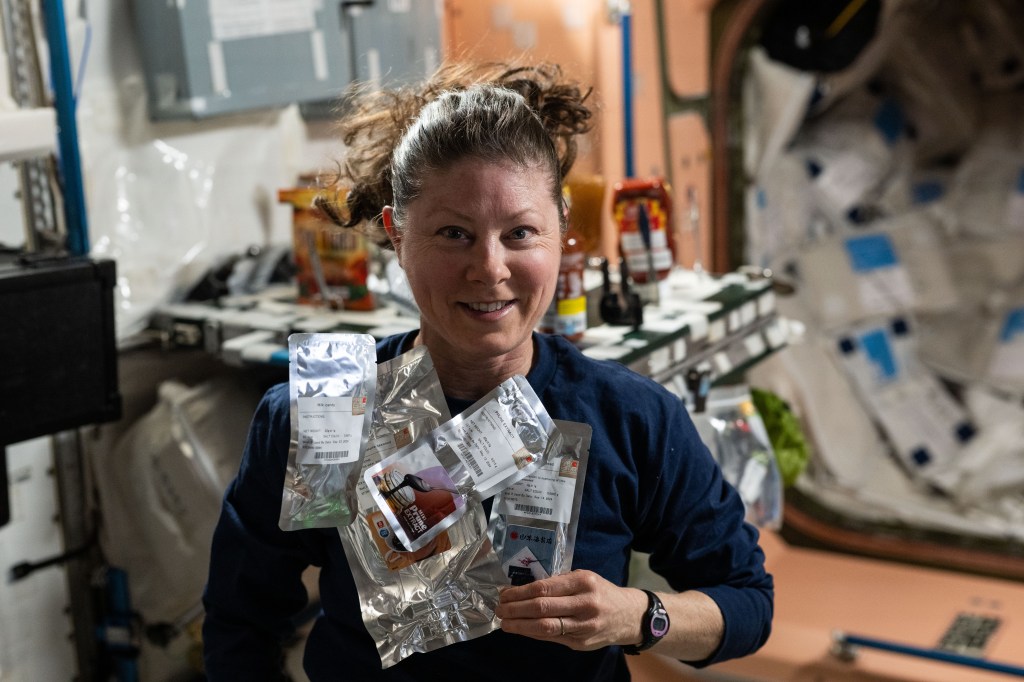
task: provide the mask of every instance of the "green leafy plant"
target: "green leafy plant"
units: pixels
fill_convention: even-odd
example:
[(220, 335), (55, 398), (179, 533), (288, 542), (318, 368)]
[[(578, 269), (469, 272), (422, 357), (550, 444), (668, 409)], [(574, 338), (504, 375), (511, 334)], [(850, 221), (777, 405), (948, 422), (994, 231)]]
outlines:
[(810, 455), (808, 445), (799, 421), (784, 400), (770, 391), (751, 387), (751, 395), (756, 408), (761, 416), (772, 445), (784, 486), (789, 486), (793, 484), (806, 467)]

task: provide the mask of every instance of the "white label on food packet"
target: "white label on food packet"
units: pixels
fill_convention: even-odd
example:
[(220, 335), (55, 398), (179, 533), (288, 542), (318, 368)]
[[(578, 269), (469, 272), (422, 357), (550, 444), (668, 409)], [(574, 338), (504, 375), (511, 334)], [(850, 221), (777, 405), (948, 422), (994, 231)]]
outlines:
[(505, 490), (501, 498), (501, 508), (497, 511), (507, 516), (519, 516), (568, 524), (571, 518), (572, 505), (577, 477), (579, 461), (570, 457), (553, 457), (547, 464)]
[(333, 464), (354, 462), (359, 459), (362, 427), (365, 416), (364, 412), (353, 413), (353, 396), (333, 397), (331, 396), (297, 397), (298, 425), (298, 445), (296, 461), (305, 464)]
[(487, 403), (457, 426), (458, 438), (452, 440), (452, 449), (465, 466), (477, 488), (485, 488), (488, 482), (507, 478), (509, 473), (521, 469), (534, 460), (534, 455), (528, 451), (515, 428), (505, 417), (503, 411)]

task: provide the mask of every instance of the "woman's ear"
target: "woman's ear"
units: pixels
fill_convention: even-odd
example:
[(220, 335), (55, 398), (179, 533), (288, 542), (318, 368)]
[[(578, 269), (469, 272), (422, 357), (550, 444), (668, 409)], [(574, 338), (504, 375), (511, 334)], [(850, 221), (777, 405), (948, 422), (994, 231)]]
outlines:
[(395, 251), (401, 261), (400, 245), (401, 239), (400, 231), (396, 229), (393, 214), (393, 207), (389, 205), (384, 205), (382, 212), (382, 221), (385, 231), (389, 238)]

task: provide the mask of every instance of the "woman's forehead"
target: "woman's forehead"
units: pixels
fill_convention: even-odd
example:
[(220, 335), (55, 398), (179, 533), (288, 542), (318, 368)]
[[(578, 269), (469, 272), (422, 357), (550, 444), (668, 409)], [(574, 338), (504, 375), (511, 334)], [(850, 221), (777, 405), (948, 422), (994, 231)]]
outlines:
[(512, 176), (535, 177), (542, 180), (550, 180), (550, 174), (541, 163), (522, 163), (505, 159), (499, 159), (495, 160), (471, 156), (454, 161), (445, 167), (435, 170), (431, 175), (488, 174), (494, 176)]
[(526, 166), (510, 162), (493, 162), (469, 157), (442, 169), (435, 170), (423, 176), (420, 197), (448, 198), (457, 201), (472, 195), (516, 195), (521, 200), (535, 200), (539, 202), (550, 202), (553, 188), (551, 174), (542, 166), (535, 164)]

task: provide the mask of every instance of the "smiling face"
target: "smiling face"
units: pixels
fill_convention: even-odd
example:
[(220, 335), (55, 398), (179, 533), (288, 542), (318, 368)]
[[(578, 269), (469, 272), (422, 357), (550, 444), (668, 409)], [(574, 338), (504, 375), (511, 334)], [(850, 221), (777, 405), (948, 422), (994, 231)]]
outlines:
[(384, 222), (421, 312), (421, 328), (418, 342), (427, 344), (437, 367), (457, 365), (494, 375), (492, 387), (514, 373), (527, 374), (533, 354), (531, 334), (553, 297), (560, 261), (561, 239), (558, 204), (552, 196), (552, 176), (544, 167), (492, 162), (469, 156), (425, 177), (420, 195), (406, 206), (403, 225), (394, 225), (391, 207), (384, 208)]

